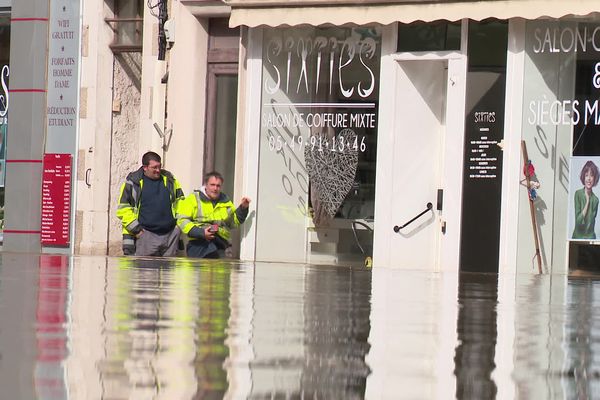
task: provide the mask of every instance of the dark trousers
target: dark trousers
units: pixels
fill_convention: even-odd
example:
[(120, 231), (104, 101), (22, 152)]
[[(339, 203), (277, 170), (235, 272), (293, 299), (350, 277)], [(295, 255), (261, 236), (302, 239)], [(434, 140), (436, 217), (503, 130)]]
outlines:
[(196, 240), (190, 240), (187, 245), (186, 252), (188, 257), (199, 258), (215, 259), (222, 258), (224, 252), (218, 248), (212, 241), (208, 241), (201, 239)]

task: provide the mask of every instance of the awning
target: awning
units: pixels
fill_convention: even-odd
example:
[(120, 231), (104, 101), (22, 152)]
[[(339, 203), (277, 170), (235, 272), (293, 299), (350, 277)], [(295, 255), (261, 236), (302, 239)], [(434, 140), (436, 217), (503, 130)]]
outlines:
[(408, 2), (385, 0), (286, 0), (224, 0), (232, 9), (229, 23), (231, 27), (242, 25), (253, 27), (261, 25), (274, 26), (292, 26), (306, 24), (315, 26), (322, 25), (332, 25), (339, 26), (348, 24), (365, 25), (374, 23), (386, 25), (397, 21), (407, 23), (418, 21), (428, 21), (443, 20), (456, 21), (464, 18), (480, 20), (492, 17), (500, 19), (519, 17), (527, 19), (536, 19), (542, 17), (558, 18), (569, 15), (581, 16), (600, 11), (600, 0), (511, 0), (459, 1), (443, 0), (439, 1), (415, 0)]

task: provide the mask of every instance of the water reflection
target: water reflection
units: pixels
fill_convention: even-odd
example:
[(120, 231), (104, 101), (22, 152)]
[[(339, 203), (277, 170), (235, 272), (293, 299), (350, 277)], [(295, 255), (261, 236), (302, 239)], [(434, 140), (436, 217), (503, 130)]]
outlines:
[(600, 282), (593, 277), (570, 279), (564, 276), (507, 276), (441, 273), (260, 263), (256, 265), (232, 262), (90, 257), (39, 256), (2, 254), (0, 269), (0, 383), (2, 399), (213, 399), (330, 398), (343, 399), (452, 398), (467, 399), (520, 398), (597, 398), (600, 392), (599, 328)]
[(577, 279), (572, 281), (567, 292), (567, 315), (566, 328), (568, 361), (564, 367), (564, 373), (568, 376), (566, 388), (566, 392), (577, 393), (579, 398), (597, 398), (600, 394), (600, 313), (600, 281), (594, 281)]
[(545, 276), (526, 280), (517, 286), (517, 300), (521, 307), (517, 316), (519, 327), (515, 341), (515, 394), (521, 398), (549, 398), (592, 399), (600, 397), (600, 348), (598, 344), (600, 337), (600, 276), (589, 276), (569, 279), (565, 276)]
[(458, 303), (459, 309), (457, 323), (458, 344), (456, 348), (454, 360), (455, 364), (454, 372), (456, 376), (456, 399), (496, 399), (497, 389), (496, 384), (492, 378), (492, 373), (495, 368), (495, 354), (497, 338), (497, 316), (496, 307), (498, 300), (497, 296), (498, 276), (494, 274), (483, 274), (463, 273), (459, 280)]
[(68, 335), (66, 329), (68, 310), (68, 301), (69, 291), (68, 282), (69, 264), (67, 258), (59, 256), (44, 256), (39, 259), (39, 272), (35, 326), (37, 354), (34, 375), (34, 382), (36, 390), (40, 398), (49, 399), (59, 399), (66, 398), (68, 391), (64, 377), (66, 372), (62, 361), (68, 357)]
[(105, 283), (103, 313), (105, 317), (103, 324), (105, 337), (104, 356), (101, 360), (99, 369), (103, 398), (163, 398), (167, 399), (190, 398), (199, 394), (204, 398), (222, 398), (227, 388), (227, 377), (222, 365), (228, 353), (224, 340), (229, 313), (229, 280), (232, 270), (223, 264), (213, 263), (201, 267), (185, 261), (172, 262), (165, 260), (134, 260), (121, 257), (114, 266), (108, 265)]
[(254, 294), (252, 324), (250, 342), (254, 357), (249, 366), (252, 377), (252, 387), (248, 395), (252, 398), (334, 398), (350, 399), (363, 398), (369, 369), (364, 359), (369, 350), (368, 338), (370, 327), (370, 273), (363, 269), (346, 269), (327, 267), (301, 268), (276, 264), (259, 265), (254, 271)]

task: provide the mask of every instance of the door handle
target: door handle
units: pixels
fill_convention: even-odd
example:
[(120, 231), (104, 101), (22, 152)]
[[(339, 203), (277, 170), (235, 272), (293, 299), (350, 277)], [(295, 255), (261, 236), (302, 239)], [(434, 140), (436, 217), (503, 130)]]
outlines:
[(429, 211), (433, 208), (433, 204), (429, 201), (426, 205), (426, 209), (404, 224), (405, 225), (399, 226), (397, 225), (393, 227), (394, 232), (398, 233), (399, 231), (409, 225), (423, 215)]
[(90, 178), (91, 168), (87, 168), (85, 172), (85, 183), (89, 189), (92, 186), (90, 182)]

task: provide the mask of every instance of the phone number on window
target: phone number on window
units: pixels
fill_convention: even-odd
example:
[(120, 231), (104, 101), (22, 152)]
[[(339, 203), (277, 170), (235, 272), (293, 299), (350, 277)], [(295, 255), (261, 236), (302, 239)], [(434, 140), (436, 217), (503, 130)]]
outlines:
[(308, 147), (312, 151), (321, 151), (328, 150), (334, 152), (356, 151), (365, 152), (367, 147), (365, 140), (365, 136), (355, 136), (349, 140), (342, 136), (338, 135), (331, 137), (311, 135), (306, 141), (302, 136), (296, 136), (289, 142), (285, 140), (280, 136), (269, 135), (268, 142), (269, 150), (274, 151), (280, 151), (284, 146), (294, 150), (297, 148), (300, 149)]

